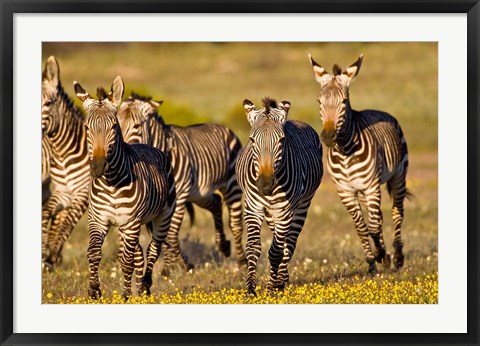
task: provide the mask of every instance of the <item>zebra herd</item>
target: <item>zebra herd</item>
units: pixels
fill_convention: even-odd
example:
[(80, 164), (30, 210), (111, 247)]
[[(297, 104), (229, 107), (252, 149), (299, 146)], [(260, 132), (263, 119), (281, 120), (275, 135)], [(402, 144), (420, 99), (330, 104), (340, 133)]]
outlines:
[[(273, 238), (269, 251), (270, 272), (267, 290), (283, 289), (290, 279), (287, 267), (306, 219), (311, 201), (320, 185), (323, 173), (322, 142), (326, 145), (326, 166), (342, 201), (353, 220), (371, 273), (376, 273), (376, 263), (391, 264), (383, 239), (380, 185), (386, 183), (393, 202), (394, 242), (393, 265), (400, 270), (404, 262), (401, 228), (403, 217), (403, 203), (408, 194), (406, 183), (408, 160), (406, 140), (396, 119), (387, 113), (373, 110), (355, 111), (350, 107), (348, 88), (359, 72), (364, 55), (344, 70), (335, 64), (331, 75), (309, 55), (315, 78), (320, 85), (319, 110), (323, 125), (321, 136), (307, 123), (288, 119), (291, 102), (264, 98), (259, 108), (247, 99), (242, 102), (251, 129), (248, 143), (243, 147), (232, 129), (217, 124), (202, 124), (183, 127), (167, 124), (157, 112), (161, 102), (134, 93), (124, 100), (124, 83), (120, 75), (115, 78), (109, 92), (102, 88), (96, 90), (96, 100), (75, 81), (74, 88), (77, 97), (82, 102), (85, 113), (74, 105), (61, 84), (59, 64), (53, 56), (47, 59), (42, 76), (42, 263), (49, 272), (62, 260), (62, 247), (80, 218), (88, 208), (88, 227), (89, 297), (96, 298), (101, 296), (98, 268), (102, 255), (102, 244), (111, 225), (118, 226), (120, 237), (119, 259), (124, 279), (123, 295), (126, 299), (132, 294), (132, 274), (140, 285), (140, 293), (150, 294), (153, 268), (161, 251), (166, 255), (162, 274), (168, 275), (173, 264), (179, 264), (187, 271), (194, 267), (180, 249), (179, 230), (186, 210), (193, 221), (193, 203), (209, 211), (213, 216), (215, 228), (215, 241), (219, 251), (226, 257), (231, 256), (231, 242), (226, 238), (222, 218), (223, 202), (228, 207), (229, 225), (234, 239), (234, 253), (239, 266), (247, 266), (246, 287), (249, 294), (255, 295), (257, 262), (261, 253), (260, 231), (264, 219), (272, 232)], [(141, 225), (145, 225), (152, 237), (145, 253), (139, 242)], [(246, 249), (242, 244), (243, 223), (246, 228)], [(363, 218), (362, 206), (368, 211), (368, 222)]]

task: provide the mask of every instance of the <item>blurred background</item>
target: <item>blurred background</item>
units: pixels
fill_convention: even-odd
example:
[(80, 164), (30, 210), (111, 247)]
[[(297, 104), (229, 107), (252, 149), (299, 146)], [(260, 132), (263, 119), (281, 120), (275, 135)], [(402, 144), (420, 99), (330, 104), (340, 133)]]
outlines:
[[(315, 60), (330, 72), (335, 62), (344, 68), (353, 63), (362, 52), (365, 56), (359, 74), (350, 89), (351, 106), (357, 110), (370, 108), (389, 112), (399, 120), (408, 143), (410, 163), (407, 185), (415, 197), (405, 203), (404, 236), (406, 260), (404, 272), (394, 274), (412, 279), (422, 273), (437, 273), (437, 158), (438, 125), (437, 118), (437, 44), (420, 42), (350, 43), (207, 43), (154, 43), (56, 42), (42, 44), (42, 70), (48, 56), (54, 55), (60, 65), (60, 77), (66, 92), (81, 107), (73, 92), (73, 80), (77, 80), (92, 95), (99, 85), (109, 89), (114, 77), (121, 74), (126, 86), (125, 98), (133, 91), (164, 101), (158, 111), (167, 123), (185, 125), (207, 122), (215, 122), (229, 126), (245, 144), (250, 127), (241, 104), (246, 97), (259, 106), (264, 96), (292, 102), (289, 118), (307, 122), (320, 133), (322, 127), (316, 99), (319, 91), (307, 56), (310, 52)], [(338, 198), (335, 187), (325, 171), (322, 184), (317, 192), (290, 266), (292, 283), (338, 280), (367, 272), (362, 247), (355, 231), (353, 222)], [(176, 283), (186, 290), (200, 282), (205, 290), (216, 290), (222, 287), (243, 287), (243, 273), (236, 268), (233, 259), (224, 259), (217, 253), (214, 243), (213, 221), (208, 213), (196, 207), (197, 221), (192, 228), (187, 216), (181, 229), (182, 249), (197, 268), (194, 274), (176, 274), (183, 279)], [(87, 224), (84, 217), (64, 247), (64, 261), (55, 273), (43, 276), (44, 289), (55, 294), (69, 294), (86, 291), (88, 276), (86, 255), (87, 239)], [(115, 259), (117, 237), (109, 235), (102, 264), (101, 281), (106, 291), (121, 288), (121, 278)], [(391, 201), (383, 188), (382, 207), (384, 215), (384, 230), (388, 252), (392, 251)], [(266, 227), (263, 233), (263, 253), (259, 271), (260, 285), (267, 275), (266, 253), (271, 240), (270, 233)], [(166, 291), (173, 287), (158, 277), (159, 283), (153, 287)], [(225, 221), (227, 238), (232, 239), (231, 234)]]

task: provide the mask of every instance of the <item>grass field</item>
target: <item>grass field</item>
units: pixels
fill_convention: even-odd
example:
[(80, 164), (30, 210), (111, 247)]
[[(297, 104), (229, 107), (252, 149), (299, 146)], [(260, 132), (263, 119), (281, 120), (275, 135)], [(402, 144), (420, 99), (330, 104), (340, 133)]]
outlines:
[[(344, 67), (354, 62), (360, 53), (366, 54), (358, 77), (351, 87), (351, 104), (356, 109), (374, 108), (390, 112), (401, 122), (409, 147), (410, 168), (407, 185), (414, 195), (412, 200), (406, 201), (403, 234), (406, 258), (403, 270), (399, 272), (380, 267), (380, 274), (374, 277), (366, 275), (367, 268), (353, 222), (337, 196), (336, 190), (327, 172), (314, 199), (289, 268), (291, 285), (282, 293), (270, 296), (264, 291), (268, 273), (268, 261), (266, 253), (271, 241), (270, 231), (265, 227), (262, 234), (263, 254), (258, 266), (259, 296), (255, 299), (244, 296), (244, 269), (238, 269), (233, 258), (224, 259), (214, 244), (213, 218), (203, 210), (196, 208), (196, 223), (191, 227), (187, 216), (180, 232), (182, 249), (196, 268), (188, 274), (178, 271), (168, 278), (160, 276), (162, 257), (156, 266), (151, 298), (132, 298), (131, 303), (408, 303), (438, 303), (437, 188), (437, 45), (433, 43), (166, 43), (99, 44), (91, 43), (44, 43), (42, 63), (51, 55), (55, 55), (60, 65), (62, 82), (68, 94), (73, 95), (72, 81), (77, 80), (88, 90), (95, 90), (97, 86), (109, 86), (116, 75), (121, 75), (126, 84), (127, 96), (132, 89), (165, 101), (159, 110), (166, 122), (184, 125), (201, 122), (218, 122), (231, 127), (245, 144), (250, 129), (241, 103), (245, 97), (258, 104), (263, 96), (292, 102), (289, 118), (306, 121), (320, 132), (321, 126), (316, 99), (319, 91), (306, 55), (310, 52), (318, 62), (328, 69), (336, 62)], [(86, 254), (88, 229), (85, 216), (77, 226), (64, 248), (64, 261), (54, 272), (43, 274), (43, 303), (85, 303), (88, 289), (88, 266)], [(104, 246), (104, 254), (100, 268), (100, 279), (106, 303), (121, 303), (122, 275), (116, 256), (118, 244), (117, 230), (112, 227)], [(389, 196), (383, 189), (384, 233), (388, 251), (392, 251), (393, 236)], [(142, 242), (148, 241), (144, 231)], [(227, 237), (232, 238), (227, 226)]]

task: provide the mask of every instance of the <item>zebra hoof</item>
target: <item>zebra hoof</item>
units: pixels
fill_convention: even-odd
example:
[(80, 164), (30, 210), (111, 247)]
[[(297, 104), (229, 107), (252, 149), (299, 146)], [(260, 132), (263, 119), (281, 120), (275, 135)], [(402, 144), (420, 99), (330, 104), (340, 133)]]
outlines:
[(399, 270), (403, 267), (404, 263), (404, 255), (402, 254), (395, 254), (394, 257), (394, 266), (396, 270)]
[(127, 302), (129, 301), (127, 300), (129, 300), (131, 296), (131, 292), (124, 292), (122, 295), (124, 301)]
[(63, 257), (62, 253), (59, 253), (56, 259), (56, 263), (60, 265), (63, 261)]
[(388, 253), (387, 252), (382, 262), (383, 266), (387, 269), (389, 269), (391, 266), (391, 255)]
[(374, 276), (378, 274), (378, 271), (375, 263), (370, 263), (369, 265), (368, 274)]
[(237, 260), (237, 266), (240, 268), (247, 268), (248, 262), (246, 258), (244, 257), (243, 257)]
[(231, 253), (231, 242), (228, 240), (224, 240), (224, 241), (220, 243), (219, 247), (219, 251), (226, 257), (230, 257)]
[(99, 288), (94, 288), (90, 287), (89, 292), (89, 297), (93, 300), (98, 300), (102, 296), (101, 292)]
[(150, 288), (145, 286), (142, 284), (139, 290), (139, 294), (141, 295), (150, 296), (151, 294)]
[(247, 290), (247, 295), (250, 297), (257, 297), (257, 295), (254, 287), (248, 287)]
[(151, 275), (147, 274), (141, 279), (141, 284), (140, 289), (139, 291), (143, 293), (145, 291), (149, 292), (146, 294), (149, 295), (150, 295), (150, 290), (149, 290), (153, 283)]
[(161, 271), (161, 275), (165, 277), (170, 277), (172, 273), (172, 270), (170, 266), (164, 266)]
[(189, 272), (193, 272), (195, 268), (193, 264), (189, 263), (187, 263), (186, 266), (186, 271)]
[(387, 254), (386, 253), (385, 249), (381, 248), (383, 249), (375, 249), (375, 254), (374, 252), (375, 260), (378, 263), (383, 263), (384, 260)]
[(48, 262), (44, 261), (43, 263), (42, 261), (42, 268), (43, 272), (48, 273), (52, 273), (54, 270), (54, 268), (52, 264)]

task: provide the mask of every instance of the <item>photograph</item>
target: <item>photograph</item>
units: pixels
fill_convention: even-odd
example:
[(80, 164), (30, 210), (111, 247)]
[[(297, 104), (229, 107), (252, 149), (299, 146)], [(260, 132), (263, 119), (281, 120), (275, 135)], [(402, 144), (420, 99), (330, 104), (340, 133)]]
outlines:
[(41, 143), (41, 222), (37, 231), (41, 253), (41, 304), (439, 304), (439, 295), (439, 183), (439, 44), (433, 42), (287, 42), (146, 42), (44, 41), (41, 45)]

